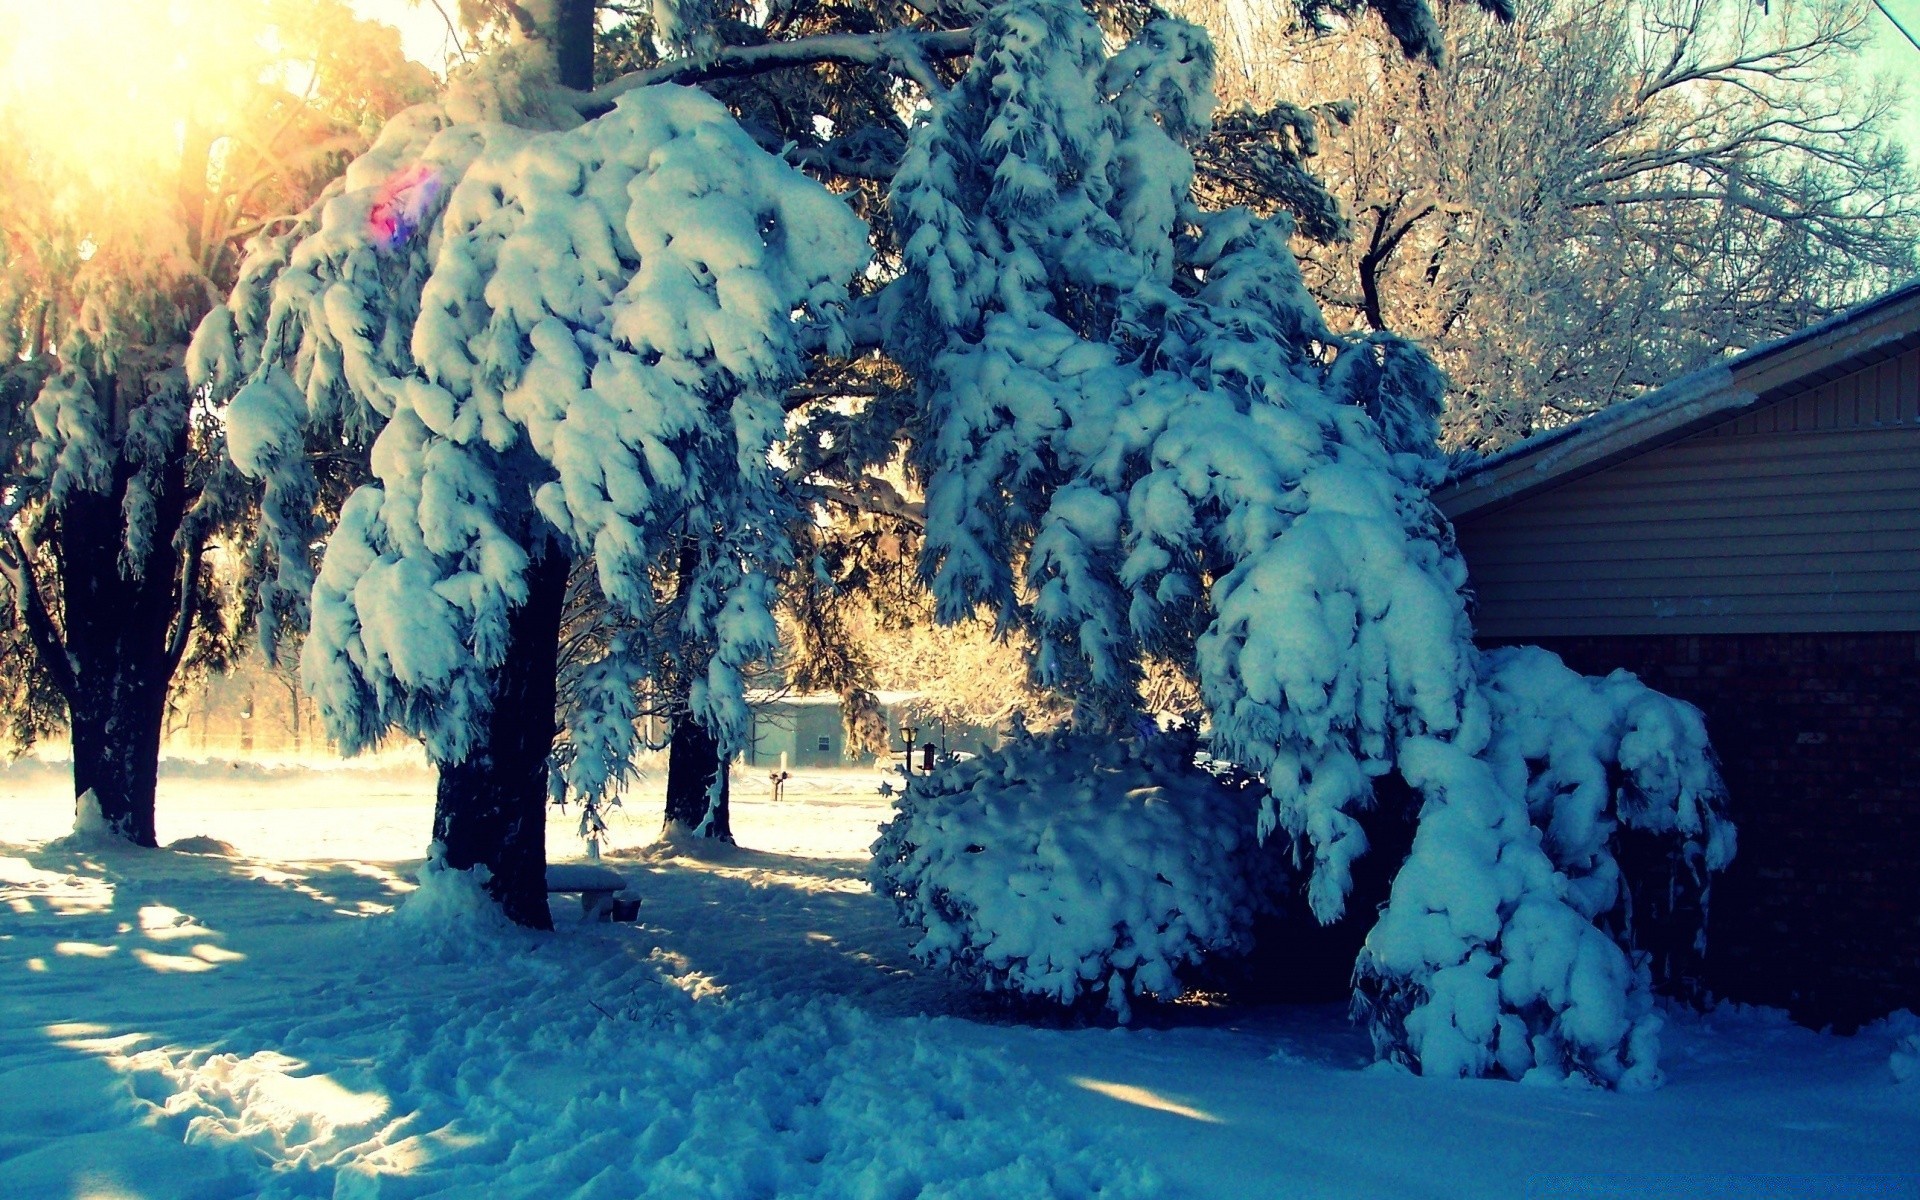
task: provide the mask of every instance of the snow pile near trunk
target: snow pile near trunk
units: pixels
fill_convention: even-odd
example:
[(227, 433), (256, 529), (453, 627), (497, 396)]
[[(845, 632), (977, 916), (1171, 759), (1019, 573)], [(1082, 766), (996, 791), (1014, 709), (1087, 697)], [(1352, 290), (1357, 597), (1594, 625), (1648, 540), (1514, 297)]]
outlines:
[(76, 800), (76, 810), (72, 836), (77, 839), (107, 836), (114, 832), (104, 817), (96, 792), (90, 788)]
[(500, 938), (515, 930), (499, 904), (488, 893), (485, 886), (491, 876), (484, 864), (465, 871), (447, 866), (444, 847), (436, 841), (418, 875), (419, 886), (398, 905), (392, 919), (403, 936), (424, 946), (441, 959), (464, 959), (498, 952)]
[(95, 790), (90, 787), (74, 800), (74, 820), (69, 833), (51, 844), (57, 847), (82, 849), (116, 845), (126, 846), (131, 844), (114, 824), (105, 817)]
[(873, 886), (896, 901), (903, 923), (916, 933), (914, 957), (976, 979), (990, 990), (1003, 989), (1067, 1004), (1104, 993), (1106, 1007), (1126, 1021), (1133, 996), (1171, 998), (1182, 991), (1176, 972), (1213, 951), (1245, 951), (1269, 866), (1255, 833), (1259, 794), (1242, 779), (1219, 778), (1194, 766), (1192, 739), (1174, 735), (1128, 740), (1083, 733), (1060, 733), (1018, 740), (978, 759), (951, 764), (929, 778), (913, 780), (874, 847)]

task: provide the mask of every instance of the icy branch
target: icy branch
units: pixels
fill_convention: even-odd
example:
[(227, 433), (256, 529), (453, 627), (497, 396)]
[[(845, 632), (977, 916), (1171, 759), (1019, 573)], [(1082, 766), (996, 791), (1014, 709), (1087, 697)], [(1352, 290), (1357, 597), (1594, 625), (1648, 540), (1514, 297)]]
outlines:
[(921, 502), (910, 501), (883, 479), (866, 479), (857, 488), (825, 483), (809, 483), (798, 486), (798, 492), (811, 499), (840, 506), (854, 511), (897, 518), (924, 530), (927, 524), (926, 505)]
[(967, 29), (924, 32), (898, 29), (872, 35), (828, 34), (750, 47), (728, 47), (711, 56), (687, 56), (621, 76), (590, 92), (571, 92), (571, 104), (583, 115), (597, 115), (608, 111), (619, 96), (639, 88), (662, 84), (695, 84), (716, 79), (742, 77), (780, 69), (828, 62), (879, 67), (910, 79), (931, 97), (941, 95), (946, 89), (933, 70), (933, 61), (970, 54), (974, 31)]

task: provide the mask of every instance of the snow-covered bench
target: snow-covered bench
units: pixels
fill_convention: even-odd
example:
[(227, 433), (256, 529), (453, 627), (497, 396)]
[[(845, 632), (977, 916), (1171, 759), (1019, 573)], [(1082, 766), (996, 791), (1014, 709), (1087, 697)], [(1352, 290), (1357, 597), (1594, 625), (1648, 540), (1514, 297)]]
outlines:
[[(576, 893), (581, 895), (582, 921), (614, 920), (619, 909), (630, 906), (629, 915), (638, 909), (638, 900), (632, 900), (623, 905), (616, 896), (626, 888), (626, 879), (613, 869), (593, 863), (548, 864), (546, 871), (546, 890), (549, 895), (560, 893)], [(634, 919), (631, 914), (623, 919)]]

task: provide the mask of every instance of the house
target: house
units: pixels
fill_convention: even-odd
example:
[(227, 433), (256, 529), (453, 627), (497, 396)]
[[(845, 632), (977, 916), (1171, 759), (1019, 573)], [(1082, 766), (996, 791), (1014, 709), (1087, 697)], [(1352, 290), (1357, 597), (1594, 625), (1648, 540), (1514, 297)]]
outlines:
[(1541, 434), (1472, 467), (1434, 496), (1453, 523), (1476, 595), (1476, 625), (1483, 644), (1538, 643), (1588, 674), (1623, 668), (1703, 709), (1726, 775), (1739, 834), (1738, 858), (1712, 892), (1706, 982), (1721, 996), (1786, 1007), (1804, 1022), (1848, 1027), (1900, 1007), (1920, 1008), (1920, 467), (1920, 280), (1800, 332), (1705, 368), (1592, 418)]
[[(751, 739), (740, 758), (746, 766), (777, 769), (871, 766), (877, 762), (872, 753), (849, 753), (839, 697), (830, 693), (806, 694), (768, 693), (749, 698), (755, 717)], [(881, 693), (878, 698), (892, 760), (898, 764), (903, 746), (902, 725), (914, 730), (916, 745), (934, 744), (936, 752), (959, 751), (974, 753), (999, 743), (1000, 735), (994, 730), (922, 717), (918, 710), (916, 693)]]

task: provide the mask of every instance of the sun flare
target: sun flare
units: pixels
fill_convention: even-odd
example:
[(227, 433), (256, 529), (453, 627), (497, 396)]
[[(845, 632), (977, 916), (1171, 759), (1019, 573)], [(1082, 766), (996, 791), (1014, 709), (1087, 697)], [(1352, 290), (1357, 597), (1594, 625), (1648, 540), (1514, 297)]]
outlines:
[(244, 20), (247, 0), (93, 0), (75, 5), (0, 0), (0, 99), (12, 134), (47, 164), (77, 169), (96, 184), (175, 174), (189, 136), (231, 127), (271, 57), (254, 21)]

